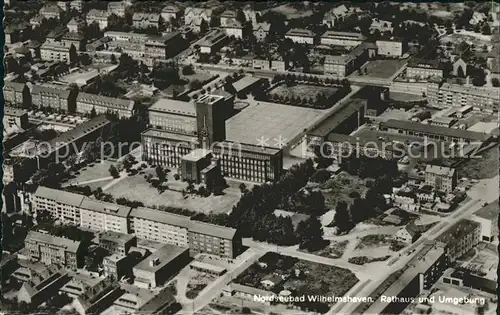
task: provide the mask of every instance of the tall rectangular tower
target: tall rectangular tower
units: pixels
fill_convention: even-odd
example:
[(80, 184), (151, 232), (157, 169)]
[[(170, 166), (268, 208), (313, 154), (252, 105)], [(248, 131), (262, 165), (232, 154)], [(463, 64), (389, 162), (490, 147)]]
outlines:
[(201, 147), (204, 148), (208, 148), (215, 142), (224, 141), (226, 137), (226, 132), (225, 121), (227, 116), (226, 101), (223, 96), (215, 95), (205, 95), (196, 101), (197, 131)]

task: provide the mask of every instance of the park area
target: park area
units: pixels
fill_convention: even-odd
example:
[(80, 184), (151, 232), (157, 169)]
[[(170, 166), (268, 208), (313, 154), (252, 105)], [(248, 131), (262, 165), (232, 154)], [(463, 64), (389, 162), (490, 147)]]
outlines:
[[(168, 179), (166, 184), (169, 188), (160, 193), (157, 189), (151, 186), (141, 174), (134, 175), (126, 177), (110, 187), (104, 192), (112, 195), (115, 199), (120, 198), (125, 198), (129, 200), (142, 202), (146, 207), (161, 206), (177, 208), (182, 208), (196, 212), (205, 213), (224, 213), (230, 211), (240, 198), (240, 191), (236, 188), (230, 187), (224, 190), (224, 195), (216, 196), (212, 194), (207, 197), (200, 196), (193, 194), (182, 195), (182, 189), (186, 188), (188, 184), (184, 182), (175, 180), (170, 172), (167, 176)], [(144, 171), (147, 174), (154, 174), (154, 169), (149, 168)]]
[(122, 172), (120, 178), (114, 179), (110, 174), (109, 169), (111, 165), (118, 165), (109, 161), (101, 161), (103, 162), (91, 164), (73, 173), (75, 177), (63, 184), (63, 187), (74, 185), (82, 188), (88, 186), (92, 192), (99, 188), (106, 194), (112, 195), (113, 199), (124, 198), (130, 201), (139, 201), (147, 207), (169, 207), (189, 210), (194, 212), (207, 214), (211, 213), (224, 213), (230, 211), (240, 198), (241, 193), (238, 187), (239, 183), (232, 183), (224, 190), (222, 195), (217, 195), (212, 194), (207, 197), (202, 196), (192, 193), (181, 193), (188, 187), (188, 183), (180, 180), (176, 180), (174, 176), (175, 171), (167, 171), (165, 185), (166, 189), (159, 189), (152, 186), (146, 179), (147, 176), (154, 178), (157, 176), (155, 168), (148, 166), (143, 162), (138, 162), (136, 170), (132, 172)]
[(312, 85), (300, 84), (289, 86), (285, 84), (281, 84), (269, 91), (269, 93), (273, 98), (275, 97), (293, 99), (291, 98), (311, 99), (309, 98), (316, 99), (317, 95), (322, 94), (327, 98), (331, 97), (338, 89), (334, 87), (316, 86)]

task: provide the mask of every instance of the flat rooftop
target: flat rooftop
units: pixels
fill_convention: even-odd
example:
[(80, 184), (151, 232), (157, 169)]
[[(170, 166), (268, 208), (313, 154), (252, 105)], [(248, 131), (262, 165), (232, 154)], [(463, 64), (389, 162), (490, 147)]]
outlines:
[(498, 217), (500, 212), (499, 205), (499, 199), (497, 199), (474, 213), (477, 216), (486, 219), (490, 219), (492, 220)]
[(226, 121), (226, 140), (234, 142), (256, 145), (260, 145), (259, 138), (268, 139), (267, 144), (271, 147), (276, 147), (277, 139), (281, 138), (284, 143), (295, 137), (305, 129), (310, 127), (320, 116), (324, 115), (323, 111), (319, 110), (286, 105), (266, 102), (254, 102), (237, 114)]
[[(166, 244), (160, 248), (152, 254), (135, 266), (133, 269), (136, 269), (149, 272), (156, 272), (185, 252), (189, 249), (169, 244)], [(157, 263), (153, 264), (156, 259)]]
[(149, 129), (145, 131), (140, 135), (147, 137), (152, 137), (164, 140), (170, 140), (181, 141), (189, 143), (198, 143), (198, 138), (195, 136), (191, 136), (185, 135), (169, 132), (162, 130), (153, 129)]
[(99, 240), (103, 240), (110, 241), (121, 244), (124, 244), (135, 238), (135, 235), (129, 234), (120, 233), (112, 231), (108, 231), (101, 233), (99, 236)]
[(433, 126), (417, 122), (392, 119), (390, 119), (385, 122), (380, 123), (381, 127), (401, 129), (418, 132), (429, 133), (446, 136), (478, 141), (486, 141), (490, 136), (486, 134), (465, 130), (448, 128), (447, 127)]
[(169, 113), (188, 116), (196, 117), (196, 105), (192, 102), (187, 102), (181, 101), (164, 98), (159, 100), (150, 107), (148, 111), (153, 111), (165, 113)]
[(452, 227), (448, 228), (444, 233), (443, 232), (437, 240), (446, 244), (450, 244), (451, 245), (461, 241), (464, 236), (472, 232), (472, 231), (481, 225), (477, 222), (465, 219), (462, 219), (456, 223)]
[(182, 157), (182, 160), (193, 162), (199, 161), (200, 159), (204, 158), (208, 155), (212, 153), (212, 151), (211, 150), (203, 149), (196, 149), (187, 154)]
[(19, 117), (27, 113), (26, 111), (21, 109), (9, 107), (4, 107), (4, 115), (7, 116), (12, 116)]
[(131, 210), (131, 207), (95, 200), (88, 198), (84, 198), (80, 206), (80, 208), (87, 210), (103, 213), (115, 216), (126, 218), (129, 214)]
[(363, 107), (367, 105), (367, 101), (362, 99), (351, 99), (351, 100), (325, 120), (311, 131), (309, 134), (317, 136), (325, 137), (337, 127), (352, 115)]

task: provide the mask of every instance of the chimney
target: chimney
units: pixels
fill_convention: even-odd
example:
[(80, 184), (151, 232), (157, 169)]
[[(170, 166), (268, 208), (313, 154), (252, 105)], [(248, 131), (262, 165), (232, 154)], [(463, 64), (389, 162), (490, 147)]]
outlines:
[(160, 262), (159, 259), (160, 258), (154, 258), (154, 259), (150, 261), (150, 265), (151, 267), (158, 266)]

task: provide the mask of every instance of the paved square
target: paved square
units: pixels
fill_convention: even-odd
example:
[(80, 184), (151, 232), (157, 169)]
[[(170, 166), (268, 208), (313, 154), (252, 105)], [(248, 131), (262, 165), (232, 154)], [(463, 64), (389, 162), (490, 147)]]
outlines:
[(276, 140), (281, 136), (284, 142), (296, 136), (309, 126), (322, 115), (325, 113), (321, 110), (318, 110), (279, 104), (264, 102), (258, 102), (252, 104), (226, 122), (226, 126), (227, 140), (236, 142), (259, 145), (259, 138), (269, 139), (267, 142), (268, 146), (276, 147)]

